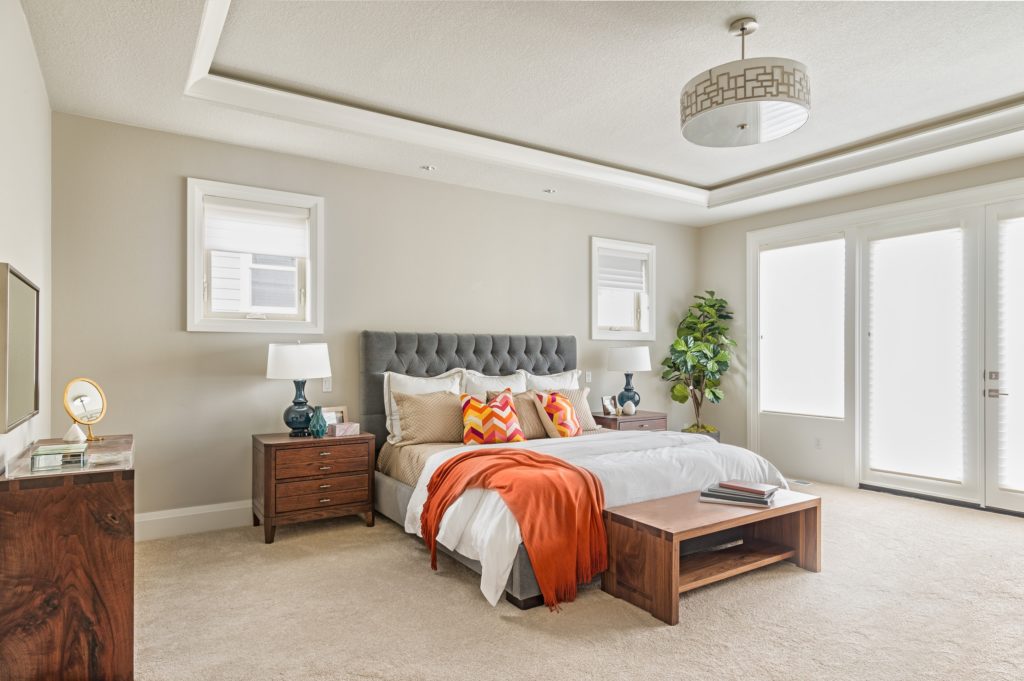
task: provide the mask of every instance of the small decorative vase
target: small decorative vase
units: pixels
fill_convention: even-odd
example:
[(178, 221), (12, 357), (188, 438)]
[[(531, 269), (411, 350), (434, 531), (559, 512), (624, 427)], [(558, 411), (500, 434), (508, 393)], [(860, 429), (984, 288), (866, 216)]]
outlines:
[(316, 406), (314, 410), (309, 426), (309, 430), (312, 436), (316, 438), (323, 438), (327, 430), (327, 423), (322, 411), (322, 407)]

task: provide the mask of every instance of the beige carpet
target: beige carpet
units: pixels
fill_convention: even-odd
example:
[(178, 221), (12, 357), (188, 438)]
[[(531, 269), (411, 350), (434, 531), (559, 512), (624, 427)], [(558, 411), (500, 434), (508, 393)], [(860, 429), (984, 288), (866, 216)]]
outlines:
[(279, 529), (275, 545), (263, 545), (261, 529), (245, 528), (143, 543), (137, 547), (136, 675), (141, 681), (205, 679), (439, 679), (455, 681), (505, 679), (674, 679), (753, 680), (1024, 679), (1024, 519), (870, 492), (818, 485), (807, 489), (824, 496), (824, 572), (815, 575), (784, 563), (696, 591), (682, 598), (681, 624), (670, 628), (628, 604), (591, 588), (557, 615), (541, 608), (523, 612), (504, 602), (491, 609), (478, 591), (478, 576), (442, 556), (440, 573), (432, 573), (422, 546), (385, 519), (371, 530), (354, 518)]

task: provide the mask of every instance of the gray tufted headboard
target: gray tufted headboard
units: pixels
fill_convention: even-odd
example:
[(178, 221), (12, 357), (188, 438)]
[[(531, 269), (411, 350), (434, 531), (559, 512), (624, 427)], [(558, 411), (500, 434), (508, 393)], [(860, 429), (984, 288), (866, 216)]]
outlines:
[(361, 391), (362, 415), (360, 420), (362, 431), (375, 434), (378, 450), (387, 438), (383, 392), (383, 373), (389, 371), (415, 376), (434, 376), (454, 368), (466, 368), (490, 375), (506, 375), (521, 369), (540, 375), (554, 373), (577, 368), (576, 338), (572, 336), (543, 336), (362, 331), (361, 336)]

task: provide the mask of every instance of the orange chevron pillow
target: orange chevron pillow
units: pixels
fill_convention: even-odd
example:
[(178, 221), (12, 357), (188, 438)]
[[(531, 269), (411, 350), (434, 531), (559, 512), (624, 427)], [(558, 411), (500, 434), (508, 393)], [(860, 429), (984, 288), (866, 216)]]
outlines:
[(511, 390), (506, 390), (486, 403), (468, 394), (461, 394), (461, 402), (463, 418), (463, 443), (468, 444), (480, 444), (503, 443), (525, 441), (525, 437), (515, 410)]
[(550, 437), (573, 437), (582, 434), (582, 428), (578, 417), (570, 399), (559, 392), (544, 393), (539, 391), (536, 396), (544, 425)]

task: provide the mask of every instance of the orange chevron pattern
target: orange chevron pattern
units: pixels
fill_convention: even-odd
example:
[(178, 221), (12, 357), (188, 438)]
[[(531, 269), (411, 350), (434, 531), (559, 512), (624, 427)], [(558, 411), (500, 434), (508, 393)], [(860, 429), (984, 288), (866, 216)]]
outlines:
[(463, 438), (464, 444), (487, 444), (525, 441), (525, 437), (513, 404), (512, 393), (507, 389), (486, 403), (468, 394), (461, 394), (461, 401), (464, 426)]
[(542, 408), (557, 430), (559, 437), (572, 437), (582, 434), (582, 429), (571, 400), (557, 391), (550, 393), (537, 393), (536, 397)]

